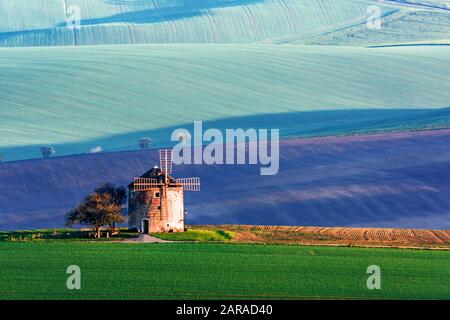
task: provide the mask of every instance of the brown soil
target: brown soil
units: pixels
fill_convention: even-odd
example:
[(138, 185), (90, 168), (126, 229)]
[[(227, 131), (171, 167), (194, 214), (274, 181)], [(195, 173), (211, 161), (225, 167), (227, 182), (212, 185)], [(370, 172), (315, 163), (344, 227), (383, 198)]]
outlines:
[(367, 246), (374, 247), (403, 247), (426, 248), (443, 248), (450, 249), (450, 230), (397, 229), (395, 228), (357, 228), (337, 227), (333, 228), (327, 227), (305, 227), (283, 226), (262, 226), (240, 225), (217, 225), (215, 226), (195, 226), (194, 228), (221, 230), (229, 231), (235, 233), (233, 240), (235, 242), (300, 244), (321, 245)]

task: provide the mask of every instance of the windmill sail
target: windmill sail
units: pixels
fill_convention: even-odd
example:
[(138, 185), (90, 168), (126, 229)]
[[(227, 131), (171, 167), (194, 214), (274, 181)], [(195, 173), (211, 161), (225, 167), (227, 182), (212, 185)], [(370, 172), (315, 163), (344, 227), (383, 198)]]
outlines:
[(153, 188), (161, 186), (161, 184), (157, 179), (149, 178), (135, 178), (134, 181), (134, 191), (147, 191)]
[(160, 150), (160, 167), (163, 175), (164, 174), (171, 174), (172, 172), (172, 150), (166, 149), (162, 149), (164, 150)]
[(201, 187), (200, 180), (200, 178), (196, 177), (192, 178), (186, 178), (176, 179), (176, 181), (177, 183), (182, 185), (184, 190), (187, 191), (192, 191), (199, 192)]

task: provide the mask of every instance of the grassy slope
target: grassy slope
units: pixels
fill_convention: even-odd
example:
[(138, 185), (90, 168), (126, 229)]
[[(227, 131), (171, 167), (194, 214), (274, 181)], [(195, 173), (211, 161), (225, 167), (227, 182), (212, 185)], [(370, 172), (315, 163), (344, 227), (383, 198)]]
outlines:
[(380, 30), (374, 29), (368, 29), (365, 24), (356, 24), (339, 29), (329, 33), (323, 33), (303, 34), (276, 41), (277, 43), (290, 42), (295, 44), (343, 46), (363, 46), (414, 44), (448, 44), (450, 40), (450, 36), (448, 31), (450, 28), (450, 8), (448, 12), (443, 12), (402, 10), (394, 12), (384, 17), (382, 21), (382, 27)]
[[(192, 0), (125, 1), (81, 0), (44, 0), (37, 2), (33, 0), (9, 0), (0, 2), (0, 46), (30, 46), (86, 44), (174, 43), (250, 43), (281, 36), (349, 22), (364, 16), (369, 1), (363, 0)], [(76, 5), (80, 7), (82, 28), (74, 33), (66, 27), (66, 17), (64, 13), (64, 2), (67, 6)]]
[(181, 241), (204, 242), (227, 242), (232, 240), (235, 234), (234, 232), (213, 228), (208, 229), (200, 227), (190, 227), (187, 231), (179, 233), (155, 233), (151, 235), (164, 240), (173, 241)]
[[(361, 20), (359, 23), (349, 23), (324, 30), (315, 30), (274, 39), (273, 43), (282, 43), (287, 42), (299, 44), (358, 46), (377, 45), (410, 44), (428, 44), (449, 43), (450, 37), (448, 31), (450, 27), (450, 1), (428, 1), (424, 0), (412, 1), (395, 0), (383, 2), (392, 10), (385, 8), (381, 11), (382, 16), (380, 29), (373, 29), (367, 28), (366, 19)], [(380, 5), (379, 1), (376, 5)]]
[[(10, 49), (0, 50), (0, 152), (6, 154), (8, 160), (38, 157), (37, 150), (19, 150), (26, 145), (83, 143), (118, 135), (184, 125), (195, 120), (223, 120), (222, 127), (234, 127), (231, 117), (252, 117), (267, 114), (286, 114), (290, 112), (345, 109), (409, 108), (435, 108), (448, 106), (450, 99), (449, 83), (450, 47), (387, 48), (377, 49), (285, 46), (193, 45), (143, 45), (131, 47), (122, 46)], [(119, 139), (104, 150), (121, 149), (135, 145), (136, 137)], [(297, 135), (299, 130), (290, 130), (295, 124), (285, 121), (279, 125), (283, 136)], [(165, 130), (151, 137), (157, 142), (168, 144), (169, 134)], [(7, 148), (20, 148), (9, 155)], [(61, 154), (69, 154), (79, 150), (69, 150)], [(373, 124), (375, 130), (382, 122)], [(262, 116), (257, 123), (265, 122)], [(315, 134), (324, 133), (317, 129)]]
[[(384, 249), (335, 248), (319, 247), (203, 244), (171, 244), (157, 245), (50, 243), (0, 243), (0, 266), (2, 273), (0, 280), (0, 298), (5, 299), (96, 299), (110, 299), (218, 298), (302, 298), (306, 297), (333, 298), (339, 297), (356, 298), (449, 298), (448, 282), (442, 280), (450, 277), (449, 253), (442, 251), (423, 251)], [(69, 292), (66, 287), (66, 268), (74, 263), (82, 269), (82, 290)], [(366, 268), (374, 263), (382, 269), (382, 290), (369, 291), (366, 286)]]
[[(113, 0), (109, 1), (97, 0), (84, 1), (80, 0), (43, 0), (38, 3), (33, 0), (9, 0), (0, 2), (0, 46), (25, 46), (117, 44), (140, 43), (243, 43), (266, 42), (272, 43), (295, 42), (320, 44), (327, 43), (335, 45), (349, 44), (354, 45), (383, 44), (428, 41), (444, 41), (449, 39), (447, 30), (450, 23), (450, 13), (445, 10), (448, 1), (413, 1), (419, 5), (410, 4), (404, 5), (401, 1), (385, 3), (367, 0), (171, 0), (145, 1), (131, 0), (125, 1)], [(64, 4), (80, 6), (81, 15), (81, 29), (74, 32), (66, 27), (64, 9)], [(379, 6), (384, 17), (382, 30), (370, 30), (366, 28), (367, 9), (370, 4)]]
[[(382, 135), (378, 137), (349, 137), (318, 139), (295, 139), (283, 141), (280, 148), (280, 170), (277, 176), (260, 176), (259, 167), (250, 165), (228, 166), (187, 165), (174, 167), (174, 177), (202, 177), (202, 192), (186, 193), (186, 204), (189, 224), (244, 224), (385, 227), (450, 229), (450, 141), (450, 130)], [(141, 175), (158, 162), (157, 150), (105, 153), (2, 163), (0, 169), (0, 229), (62, 227), (64, 220), (64, 214), (102, 183), (111, 182), (120, 185), (128, 185), (134, 177)]]

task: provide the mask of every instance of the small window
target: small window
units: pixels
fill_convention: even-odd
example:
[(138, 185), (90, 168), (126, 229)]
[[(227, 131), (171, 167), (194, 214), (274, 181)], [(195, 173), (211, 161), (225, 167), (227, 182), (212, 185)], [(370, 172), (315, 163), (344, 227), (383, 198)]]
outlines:
[(160, 198), (160, 192), (154, 192), (154, 198)]

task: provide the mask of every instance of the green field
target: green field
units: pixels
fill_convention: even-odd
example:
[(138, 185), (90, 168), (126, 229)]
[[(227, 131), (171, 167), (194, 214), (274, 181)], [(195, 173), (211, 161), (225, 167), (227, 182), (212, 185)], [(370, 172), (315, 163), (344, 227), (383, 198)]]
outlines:
[[(167, 0), (149, 1), (129, 0), (125, 1), (115, 0), (67, 0), (63, 1), (53, 0), (0, 1), (0, 46), (36, 46), (69, 45), (75, 44), (82, 45), (147, 43), (252, 43), (262, 41), (270, 42), (283, 36), (300, 34), (313, 31), (358, 23), (361, 18), (365, 16), (367, 6), (371, 4), (371, 0), (285, 0), (281, 1), (271, 0)], [(75, 5), (80, 8), (80, 29), (75, 32), (66, 27), (66, 16), (64, 12), (64, 2), (68, 6)], [(380, 4), (384, 13), (400, 10)], [(434, 28), (440, 30), (439, 25)]]
[(0, 49), (0, 151), (7, 161), (41, 157), (39, 147), (49, 143), (55, 147), (57, 156), (89, 152), (94, 146), (106, 151), (137, 149), (137, 139), (144, 136), (152, 137), (154, 148), (168, 145), (174, 128), (190, 128), (194, 120), (202, 120), (206, 126), (220, 129), (233, 128), (279, 128), (283, 138), (307, 135), (338, 134), (392, 128), (426, 127), (430, 125), (449, 125), (448, 108), (449, 96), (450, 47), (381, 48), (377, 49), (305, 46), (257, 45), (193, 45), (156, 45), (38, 48), (18, 48)]
[[(429, 43), (442, 43), (448, 40), (448, 29), (450, 18), (448, 8), (449, 0), (414, 0), (405, 5), (402, 0), (396, 0), (389, 3), (372, 0), (191, 0), (108, 0), (64, 0), (22, 0), (0, 2), (0, 46), (34, 46), (85, 45), (151, 43), (303, 43), (360, 46), (375, 44), (410, 43), (424, 42)], [(384, 23), (381, 30), (366, 29), (367, 7), (375, 4), (380, 8)], [(66, 27), (65, 5), (69, 7), (74, 5), (80, 8), (80, 27), (76, 32)]]
[[(374, 249), (334, 247), (305, 247), (301, 246), (189, 243), (148, 244), (36, 242), (22, 243), (0, 242), (0, 299), (169, 299), (224, 298), (236, 299), (283, 298), (395, 298), (408, 299), (425, 298), (450, 299), (450, 252), (434, 250)], [(78, 265), (81, 269), (81, 290), (70, 291), (66, 287), (66, 268), (70, 265)], [(374, 264), (380, 266), (382, 274), (381, 290), (368, 290), (366, 286), (367, 277), (366, 268)]]

